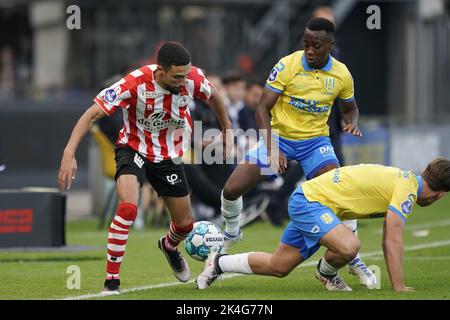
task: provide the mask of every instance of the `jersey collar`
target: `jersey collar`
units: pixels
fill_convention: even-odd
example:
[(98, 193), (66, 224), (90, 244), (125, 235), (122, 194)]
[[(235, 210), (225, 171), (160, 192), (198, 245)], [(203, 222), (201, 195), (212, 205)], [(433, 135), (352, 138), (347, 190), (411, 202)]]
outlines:
[[(328, 60), (326, 64), (319, 70), (328, 72), (331, 70), (332, 66), (332, 59), (330, 54), (328, 57)], [(304, 53), (301, 60), (302, 64), (302, 65), (305, 71), (312, 71), (316, 69), (309, 66), (305, 57), (305, 55)]]
[(416, 176), (418, 183), (418, 187), (417, 198), (419, 197), (423, 187), (423, 184), (422, 177), (419, 175)]

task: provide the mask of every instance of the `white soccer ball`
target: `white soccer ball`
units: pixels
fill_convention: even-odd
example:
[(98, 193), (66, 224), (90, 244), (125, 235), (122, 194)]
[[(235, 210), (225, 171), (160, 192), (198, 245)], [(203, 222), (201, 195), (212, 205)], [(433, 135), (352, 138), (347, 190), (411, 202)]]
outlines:
[(215, 252), (219, 252), (223, 246), (224, 238), (223, 234), (220, 228), (216, 225), (208, 221), (199, 221), (194, 224), (193, 229), (186, 238), (184, 242), (186, 251), (190, 256), (196, 260), (201, 261), (205, 261), (210, 253)]

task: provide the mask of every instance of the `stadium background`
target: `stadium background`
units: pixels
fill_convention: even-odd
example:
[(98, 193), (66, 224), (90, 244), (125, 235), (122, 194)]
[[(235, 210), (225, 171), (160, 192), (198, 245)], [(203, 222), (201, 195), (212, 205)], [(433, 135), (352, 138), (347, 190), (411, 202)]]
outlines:
[[(438, 156), (450, 157), (450, 0), (372, 1), (338, 0), (334, 1), (280, 0), (183, 0), (149, 1), (140, 0), (64, 1), (2, 0), (0, 4), (0, 139), (0, 161), (8, 167), (0, 176), (0, 189), (31, 187), (55, 188), (61, 155), (75, 121), (91, 103), (102, 82), (131, 64), (140, 65), (153, 61), (156, 49), (163, 40), (176, 40), (184, 44), (191, 53), (194, 64), (219, 75), (237, 69), (249, 77), (263, 83), (269, 71), (279, 58), (299, 48), (305, 25), (313, 10), (320, 5), (333, 6), (338, 21), (337, 42), (342, 52), (341, 60), (347, 64), (355, 80), (355, 93), (361, 116), (362, 140), (343, 135), (346, 164), (374, 162), (418, 171), (430, 160)], [(78, 150), (77, 158), (79, 170), (73, 192), (68, 195), (68, 220), (98, 216), (106, 196), (104, 189), (109, 182), (103, 180), (99, 167), (98, 152), (92, 138), (86, 138)], [(66, 23), (68, 6), (74, 4), (81, 8), (81, 30), (68, 30)], [(381, 9), (381, 29), (368, 30), (366, 23), (370, 14), (365, 11), (373, 3)]]

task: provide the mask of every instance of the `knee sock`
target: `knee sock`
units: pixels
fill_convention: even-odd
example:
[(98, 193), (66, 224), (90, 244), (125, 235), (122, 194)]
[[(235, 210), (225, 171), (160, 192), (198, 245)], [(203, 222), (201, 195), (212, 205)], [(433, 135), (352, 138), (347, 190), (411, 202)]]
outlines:
[(137, 213), (137, 206), (130, 203), (120, 203), (115, 216), (110, 226), (108, 235), (107, 256), (107, 279), (119, 278), (120, 266), (124, 255), (128, 237), (129, 230), (135, 220)]
[(326, 258), (323, 258), (320, 260), (319, 271), (322, 275), (329, 276), (333, 276), (337, 274), (338, 268), (336, 268), (329, 264), (325, 259)]
[(248, 257), (251, 252), (247, 253), (238, 254), (230, 255), (225, 255), (220, 257), (218, 262), (220, 268), (222, 272), (233, 272), (243, 274), (254, 274), (249, 265)]
[(223, 197), (223, 191), (221, 197), (221, 204), (222, 202), (221, 209), (222, 215), (225, 219), (226, 223), (225, 232), (232, 236), (236, 236), (239, 232), (239, 222), (241, 213), (243, 206), (242, 196), (235, 200), (228, 200)]
[(176, 225), (174, 221), (171, 221), (169, 229), (169, 231), (166, 235), (166, 239), (165, 244), (166, 248), (167, 248), (171, 250), (175, 250), (179, 243), (183, 241), (191, 231), (193, 228), (193, 222), (183, 227)]

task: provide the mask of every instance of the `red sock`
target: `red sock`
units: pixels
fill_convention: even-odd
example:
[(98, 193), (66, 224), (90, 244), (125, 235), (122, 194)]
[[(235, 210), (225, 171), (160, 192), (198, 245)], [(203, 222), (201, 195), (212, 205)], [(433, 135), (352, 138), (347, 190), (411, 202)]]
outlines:
[(175, 249), (179, 244), (179, 243), (183, 241), (191, 231), (193, 228), (193, 222), (183, 227), (178, 226), (173, 222), (175, 221), (171, 221), (169, 231), (166, 236), (166, 244), (168, 244), (168, 248), (171, 249)]
[(137, 213), (137, 206), (130, 203), (120, 203), (115, 216), (110, 226), (108, 235), (107, 266), (107, 279), (115, 278), (119, 278), (119, 273), (120, 267), (125, 251), (129, 230), (135, 220)]

